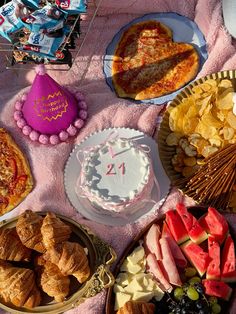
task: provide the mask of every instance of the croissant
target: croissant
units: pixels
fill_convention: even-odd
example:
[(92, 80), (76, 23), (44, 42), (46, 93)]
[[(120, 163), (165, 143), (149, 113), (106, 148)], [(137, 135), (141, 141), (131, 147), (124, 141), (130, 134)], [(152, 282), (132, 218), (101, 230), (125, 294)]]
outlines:
[(148, 303), (140, 301), (127, 301), (124, 306), (118, 310), (117, 314), (154, 314), (155, 310), (155, 305), (152, 303)]
[(43, 218), (36, 213), (35, 213), (30, 210), (26, 210), (18, 219), (16, 226), (16, 230), (22, 243), (27, 247), (37, 251), (41, 253), (45, 252), (45, 248), (43, 244), (41, 231), (42, 221), (43, 223)]
[(66, 241), (60, 244), (58, 244), (51, 248), (44, 254), (45, 258), (58, 266), (63, 275), (72, 275), (77, 278), (77, 280), (81, 283), (87, 280), (90, 274), (90, 269), (87, 257), (83, 248), (80, 244)]
[(38, 265), (39, 283), (39, 284), (43, 291), (49, 295), (49, 296), (54, 297), (55, 301), (60, 302), (64, 301), (66, 296), (70, 293), (69, 292), (70, 280), (68, 276), (64, 276), (56, 265), (50, 262), (45, 260), (43, 255), (42, 255), (37, 258), (36, 263), (36, 269)]
[(39, 305), (41, 301), (40, 293), (36, 286), (35, 281), (34, 273), (32, 270), (24, 268), (14, 267), (11, 264), (4, 261), (0, 261), (0, 296), (5, 303), (10, 303), (18, 307), (24, 307), (31, 308)]
[(15, 261), (30, 261), (31, 254), (31, 250), (23, 245), (16, 231), (16, 228), (7, 229), (9, 228), (0, 231), (0, 259), (4, 260)]
[(47, 214), (43, 220), (43, 225), (42, 223), (41, 231), (43, 239), (44, 246), (48, 249), (58, 243), (60, 243), (68, 240), (72, 231), (70, 227), (63, 222), (58, 218), (56, 216), (54, 213), (47, 213)]

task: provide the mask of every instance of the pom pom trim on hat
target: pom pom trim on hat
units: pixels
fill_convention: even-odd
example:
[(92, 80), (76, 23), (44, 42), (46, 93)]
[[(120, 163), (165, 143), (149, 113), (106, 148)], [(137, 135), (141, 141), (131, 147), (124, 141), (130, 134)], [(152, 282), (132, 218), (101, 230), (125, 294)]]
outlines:
[[(84, 125), (88, 115), (87, 110), (87, 104), (85, 101), (84, 95), (80, 92), (75, 92), (71, 90), (69, 91), (73, 93), (77, 100), (79, 110), (77, 119), (64, 130), (62, 130), (57, 134), (44, 134), (39, 132), (35, 130), (28, 124), (24, 118), (22, 109), (25, 102), (27, 98), (27, 93), (23, 94), (20, 99), (17, 100), (15, 104), (14, 119), (17, 125), (21, 130), (23, 134), (29, 137), (32, 141), (37, 142), (44, 145), (49, 145), (47, 144), (55, 145), (67, 141), (68, 138), (75, 136), (78, 132)], [(38, 74), (43, 75), (42, 72), (37, 72)]]

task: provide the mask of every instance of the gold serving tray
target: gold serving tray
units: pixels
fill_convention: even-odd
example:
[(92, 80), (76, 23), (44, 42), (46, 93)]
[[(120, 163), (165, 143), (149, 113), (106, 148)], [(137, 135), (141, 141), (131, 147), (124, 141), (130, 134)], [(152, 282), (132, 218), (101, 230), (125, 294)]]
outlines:
[[(171, 159), (175, 153), (175, 147), (166, 145), (166, 139), (171, 131), (169, 125), (169, 113), (167, 110), (164, 115), (161, 123), (160, 128), (156, 136), (156, 140), (158, 144), (160, 158), (163, 166), (172, 184), (178, 179), (183, 178), (181, 174), (175, 171), (171, 163)], [(211, 74), (197, 80), (191, 83), (182, 90), (173, 100), (169, 105), (169, 107), (176, 107), (181, 103), (182, 99), (187, 97), (192, 94), (192, 89), (193, 87), (203, 83), (209, 79), (227, 79), (231, 80), (233, 85), (234, 91), (236, 91), (236, 70), (231, 70), (229, 71), (224, 71)]]
[[(91, 275), (87, 281), (81, 285), (76, 279), (71, 278), (70, 293), (66, 300), (63, 302), (56, 302), (45, 294), (42, 292), (42, 305), (39, 306), (32, 309), (20, 308), (0, 302), (0, 307), (7, 312), (18, 314), (21, 313), (48, 313), (53, 314), (62, 313), (68, 310), (75, 308), (89, 298), (94, 296), (104, 289), (108, 288), (114, 284), (114, 278), (109, 268), (116, 259), (116, 254), (112, 247), (107, 244), (86, 227), (67, 217), (59, 214), (55, 215), (63, 221), (63, 222), (70, 226), (72, 230), (72, 234), (69, 241), (77, 242), (88, 249), (88, 258), (91, 271)], [(0, 222), (0, 228), (15, 228), (18, 217), (16, 217), (9, 220)], [(38, 212), (41, 216), (45, 216), (47, 212)], [(32, 262), (31, 264), (29, 268), (33, 268)], [(27, 267), (26, 262), (23, 267)]]

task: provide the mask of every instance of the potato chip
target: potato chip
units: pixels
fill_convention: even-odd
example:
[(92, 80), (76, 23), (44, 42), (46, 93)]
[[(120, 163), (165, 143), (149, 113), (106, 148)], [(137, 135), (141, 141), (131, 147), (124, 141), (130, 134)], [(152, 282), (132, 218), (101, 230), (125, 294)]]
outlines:
[(220, 81), (218, 85), (218, 87), (222, 87), (228, 89), (226, 88), (231, 88), (232, 86), (232, 82), (231, 81), (227, 79), (224, 79)]
[(218, 147), (214, 147), (209, 145), (210, 146), (205, 146), (203, 150), (202, 149), (202, 154), (204, 157), (208, 157), (217, 151), (218, 151)]
[(216, 128), (209, 125), (205, 124), (203, 119), (201, 119), (195, 130), (195, 132), (199, 133), (204, 139), (208, 139), (213, 137), (217, 134), (217, 130)]
[(234, 129), (229, 127), (224, 127), (222, 130), (223, 136), (225, 140), (231, 140), (233, 138), (234, 134)]
[(223, 141), (222, 140), (220, 136), (219, 135), (215, 135), (214, 137), (209, 139), (209, 141), (212, 146), (221, 147)]
[(234, 112), (229, 111), (231, 112), (228, 112), (226, 119), (226, 120), (232, 128), (236, 130), (236, 116), (232, 113)]
[(184, 135), (187, 135), (192, 133), (196, 131), (195, 130), (197, 126), (199, 123), (199, 119), (197, 118), (189, 118), (185, 116), (183, 118), (183, 127), (182, 125)]
[(222, 109), (232, 109), (233, 107), (233, 92), (231, 91), (225, 90), (224, 92), (219, 95), (218, 96), (216, 104), (217, 108)]
[(210, 92), (212, 89), (212, 85), (209, 84), (208, 81), (205, 82), (201, 84), (201, 89), (205, 92)]
[(201, 118), (203, 122), (204, 120), (204, 124), (211, 126), (215, 128), (221, 128), (223, 125), (223, 123), (213, 116), (211, 112), (207, 112), (209, 113), (205, 113)]
[(173, 132), (169, 134), (166, 139), (166, 142), (168, 146), (177, 146), (180, 138), (182, 137), (182, 134), (181, 133), (177, 133)]
[(193, 93), (197, 94), (201, 94), (203, 91), (201, 87), (201, 85), (196, 85), (198, 86), (194, 86), (192, 89)]

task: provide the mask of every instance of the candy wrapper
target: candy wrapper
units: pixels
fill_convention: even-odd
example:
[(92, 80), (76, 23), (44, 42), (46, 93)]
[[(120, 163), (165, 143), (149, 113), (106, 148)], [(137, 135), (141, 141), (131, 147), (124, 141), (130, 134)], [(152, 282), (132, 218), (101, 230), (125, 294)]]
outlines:
[(61, 28), (63, 28), (67, 14), (65, 13), (64, 13), (55, 6), (49, 5), (47, 5), (41, 9), (37, 10), (31, 14), (29, 16), (22, 19), (22, 22), (26, 28), (27, 28), (31, 31), (37, 33), (42, 30), (44, 30), (48, 32), (48, 33), (53, 32)]
[(87, 9), (87, 1), (83, 0), (55, 0), (55, 3), (58, 7), (59, 8), (69, 14), (75, 14), (86, 13)]
[(34, 9), (38, 9), (39, 7), (40, 1), (38, 0), (22, 0), (22, 1), (26, 6)]
[(28, 53), (33, 54), (46, 58), (53, 59), (57, 59), (56, 53), (59, 48), (65, 41), (66, 37), (69, 32), (69, 30), (65, 27), (61, 30), (61, 35), (57, 37), (53, 37), (43, 31), (41, 31), (37, 33), (31, 32), (28, 36), (27, 40), (25, 40), (21, 41), (22, 44), (17, 47), (20, 51), (23, 51)]
[(12, 41), (12, 40), (11, 36), (22, 28), (24, 27), (24, 25), (18, 15), (19, 8), (19, 4), (15, 2), (12, 1), (0, 7), (0, 35), (7, 39), (7, 40)]

